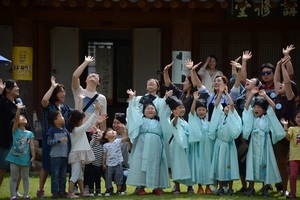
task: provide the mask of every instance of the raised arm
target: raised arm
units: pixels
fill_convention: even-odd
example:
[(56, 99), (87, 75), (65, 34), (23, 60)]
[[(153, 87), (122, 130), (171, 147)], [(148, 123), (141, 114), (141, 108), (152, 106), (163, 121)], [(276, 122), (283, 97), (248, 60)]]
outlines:
[(198, 72), (198, 73), (200, 76), (202, 80), (203, 80), (205, 76), (205, 72), (206, 68), (207, 67), (209, 62), (210, 62), (211, 58), (212, 57), (208, 56), (205, 62)]
[(230, 63), (232, 67), (232, 68), (236, 69), (237, 73), (237, 76), (235, 80), (234, 86), (235, 88), (239, 88), (240, 86), (241, 81), (242, 77), (242, 69), (241, 71), (242, 67), (241, 64), (236, 61), (237, 59), (235, 61), (231, 61), (231, 63)]
[(74, 72), (72, 76), (72, 89), (76, 90), (80, 85), (80, 80), (79, 78), (85, 69), (90, 63), (94, 61), (94, 58), (90, 56), (85, 56), (85, 60)]
[(283, 65), (282, 63), (281, 68), (283, 79), (284, 84), (285, 88), (285, 93), (288, 100), (289, 100), (293, 99), (295, 95), (296, 95), (298, 94), (294, 94), (292, 89), (290, 77), (284, 64)]
[(203, 84), (202, 83), (202, 82), (199, 78), (199, 77), (196, 72), (196, 70), (201, 63), (200, 61), (199, 63), (193, 66), (190, 71), (191, 75), (191, 79), (193, 84), (193, 87), (201, 88)]
[(51, 76), (50, 82), (51, 80), (51, 85), (49, 89), (43, 97), (42, 100), (42, 105), (43, 107), (47, 107), (49, 103), (49, 101), (54, 90), (57, 86), (58, 85), (55, 80), (55, 77), (53, 76)]
[[(292, 64), (291, 59), (286, 63), (286, 69), (289, 76), (291, 80), (293, 79), (294, 71)], [(290, 52), (294, 49), (295, 49), (294, 45), (292, 43), (291, 45), (287, 46), (285, 50), (283, 47), (283, 52), (282, 50), (284, 57), (284, 59), (291, 58), (290, 56)]]
[(21, 109), (25, 108), (25, 106), (18, 103), (17, 105), (16, 103), (17, 108), (14, 120), (13, 122), (12, 131), (13, 132), (18, 128), (20, 115)]
[(195, 91), (193, 94), (193, 98), (194, 96), (190, 111), (192, 115), (194, 115), (196, 106), (196, 103), (199, 98), (200, 95), (198, 91)]
[(266, 99), (268, 103), (273, 109), (275, 112), (275, 102), (266, 94), (265, 90), (259, 90), (258, 94), (261, 96), (262, 96)]
[(5, 82), (4, 84), (2, 78), (0, 78), (0, 94), (2, 94), (5, 88)]
[(248, 110), (252, 99), (254, 95), (258, 93), (258, 87), (253, 87), (249, 96), (248, 96), (244, 106), (245, 109)]
[(169, 87), (171, 85), (171, 81), (168, 70), (170, 69), (168, 68), (171, 68), (174, 62), (172, 61), (170, 64), (166, 65), (163, 71), (164, 82), (166, 87)]
[(252, 57), (252, 53), (248, 50), (243, 52), (242, 61), (241, 76), (241, 82), (244, 83), (246, 82), (247, 76), (247, 63)]
[(218, 94), (218, 95), (215, 102), (215, 106), (216, 108), (219, 104), (223, 93), (227, 88), (228, 87), (224, 84), (222, 84), (221, 86), (220, 84), (220, 88)]
[(227, 97), (229, 105), (231, 111), (234, 111), (234, 103), (228, 91), (228, 87), (226, 85), (224, 91)]

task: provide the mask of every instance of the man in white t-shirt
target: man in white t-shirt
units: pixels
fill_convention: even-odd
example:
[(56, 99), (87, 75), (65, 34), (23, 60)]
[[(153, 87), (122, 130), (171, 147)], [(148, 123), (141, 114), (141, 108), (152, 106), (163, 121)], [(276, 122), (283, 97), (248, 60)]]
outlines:
[[(85, 69), (90, 63), (94, 61), (94, 58), (90, 56), (86, 56), (84, 61), (74, 72), (72, 78), (72, 90), (74, 98), (75, 104), (75, 108), (81, 110), (86, 106), (89, 102), (97, 93), (96, 87), (97, 88), (100, 84), (100, 78), (98, 74), (94, 73), (89, 74), (86, 79), (86, 88), (84, 89), (80, 84), (80, 80), (79, 78)], [(99, 96), (95, 99), (100, 103), (101, 107), (99, 115), (102, 114), (106, 114), (107, 112), (107, 101), (105, 96), (101, 94), (98, 94)], [(85, 110), (86, 120), (89, 118), (94, 111), (94, 107), (93, 106), (94, 102), (92, 102), (92, 104)], [(78, 102), (79, 98), (78, 95), (82, 93), (85, 97), (83, 100), (83, 106), (82, 108), (78, 108)], [(100, 130), (105, 130), (106, 128), (106, 121), (103, 121), (100, 125)], [(90, 129), (86, 131), (88, 132), (92, 129)]]

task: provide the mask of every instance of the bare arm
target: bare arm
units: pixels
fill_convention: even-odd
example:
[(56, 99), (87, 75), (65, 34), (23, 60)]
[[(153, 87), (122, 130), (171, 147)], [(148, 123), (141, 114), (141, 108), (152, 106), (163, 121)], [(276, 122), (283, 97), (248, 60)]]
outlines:
[(248, 51), (244, 51), (243, 53), (242, 60), (241, 77), (241, 82), (245, 83), (247, 78), (247, 65), (248, 59), (249, 61), (252, 57), (252, 53), (251, 52), (247, 50)]
[(249, 96), (249, 98), (248, 96), (244, 106), (245, 109), (248, 110), (252, 99), (255, 94), (258, 93), (258, 87), (254, 87), (254, 89), (253, 87)]
[(55, 77), (53, 76), (51, 76), (51, 86), (44, 96), (43, 95), (42, 101), (42, 105), (43, 107), (47, 107), (49, 103), (49, 101), (54, 90), (58, 84), (55, 82)]
[(293, 94), (291, 83), (290, 77), (285, 66), (283, 65), (281, 65), (282, 74), (285, 87), (285, 90), (286, 96), (288, 100), (291, 100), (295, 97), (293, 96), (298, 94)]
[(275, 104), (273, 100), (271, 99), (270, 98), (266, 93), (265, 90), (259, 90), (258, 94), (261, 96), (262, 96), (266, 99), (268, 103), (273, 109), (275, 112)]
[(164, 82), (166, 87), (169, 87), (171, 85), (171, 81), (168, 70), (170, 70), (168, 69), (172, 67), (170, 66), (172, 66), (174, 62), (172, 61), (170, 64), (166, 65), (163, 71)]
[(226, 90), (227, 86), (223, 84), (224, 85), (220, 85), (219, 93), (218, 94), (217, 98), (215, 102), (215, 107), (217, 107), (219, 105), (220, 101), (221, 98), (224, 91)]
[(17, 109), (13, 123), (12, 129), (12, 133), (13, 132), (18, 128), (20, 115), (21, 109), (25, 107), (25, 106), (18, 103), (16, 106), (17, 106)]
[(200, 69), (198, 73), (203, 81), (205, 74), (205, 72), (206, 68), (211, 58), (212, 57), (208, 56), (205, 62), (201, 68)]
[[(292, 43), (291, 45), (287, 46), (285, 50), (283, 47), (283, 52), (282, 50), (284, 57), (284, 59), (290, 58), (290, 52), (295, 49), (294, 45)], [(293, 78), (294, 72), (294, 71), (291, 60), (289, 60), (286, 64), (286, 69), (291, 80)]]
[(225, 90), (224, 91), (227, 97), (229, 104), (230, 110), (233, 111), (234, 111), (234, 103), (229, 93), (228, 94), (228, 90), (227, 86), (225, 86)]
[(235, 88), (239, 88), (240, 86), (241, 81), (242, 77), (242, 66), (236, 61), (231, 61), (232, 68), (235, 68), (237, 72), (237, 76), (235, 80), (234, 86)]
[(94, 61), (94, 58), (90, 56), (85, 56), (85, 60), (74, 72), (72, 76), (72, 89), (76, 90), (80, 85), (80, 80), (79, 78), (85, 69), (90, 63)]
[(34, 162), (35, 160), (36, 154), (35, 149), (34, 140), (32, 137), (30, 140), (30, 148), (32, 159), (31, 157), (31, 162)]
[(196, 72), (196, 70), (201, 63), (200, 61), (199, 63), (193, 66), (190, 71), (191, 73), (191, 78), (193, 85), (193, 87), (201, 88), (202, 86), (203, 85)]
[(194, 96), (190, 111), (192, 115), (194, 115), (196, 106), (196, 103), (199, 98), (200, 95), (198, 91), (195, 91), (193, 94), (193, 98)]

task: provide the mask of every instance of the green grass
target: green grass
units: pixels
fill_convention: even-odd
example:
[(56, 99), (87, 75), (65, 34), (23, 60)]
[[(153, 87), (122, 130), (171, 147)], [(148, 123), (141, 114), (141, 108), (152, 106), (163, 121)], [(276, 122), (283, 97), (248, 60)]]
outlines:
[[(107, 199), (121, 199), (126, 200), (137, 199), (141, 200), (156, 199), (179, 199), (177, 200), (184, 199), (188, 200), (191, 199), (222, 199), (226, 200), (233, 199), (248, 199), (250, 198), (241, 193), (237, 193), (233, 196), (223, 195), (224, 196), (209, 195), (185, 194), (186, 188), (184, 185), (181, 185), (181, 189), (182, 193), (178, 196), (174, 196), (171, 192), (172, 188), (165, 189), (165, 194), (160, 196), (151, 195), (152, 189), (145, 189), (149, 194), (144, 196), (140, 196), (132, 194), (135, 188), (130, 186), (127, 187), (127, 195), (123, 196), (113, 195), (110, 197), (94, 197), (80, 198), (83, 199), (102, 199), (100, 198)], [(32, 172), (30, 178), (30, 184), (29, 195), (34, 199), (38, 199), (36, 196), (36, 192), (38, 188), (39, 184), (39, 178), (37, 172)], [(0, 189), (0, 200), (7, 200), (10, 196), (9, 183), (10, 179), (8, 172)], [(46, 194), (48, 198), (46, 199), (50, 199), (51, 194), (50, 185), (50, 178), (48, 178), (45, 187)], [(275, 191), (270, 191), (270, 199), (285, 199), (285, 197), (281, 196)], [(235, 181), (233, 188), (236, 192), (241, 186), (239, 181)], [(255, 196), (250, 199), (266, 199), (258, 192), (256, 192)], [(255, 186), (256, 191), (259, 191), (262, 185), (261, 183), (256, 183)], [(300, 183), (299, 179), (297, 183), (298, 187), (297, 196), (300, 197), (300, 191), (299, 187)], [(101, 192), (103, 193), (105, 190), (104, 182), (102, 179), (102, 183)], [(19, 193), (23, 194), (22, 181), (21, 183)], [(197, 186), (195, 184), (194, 189), (197, 190)], [(68, 188), (68, 183), (67, 186)]]

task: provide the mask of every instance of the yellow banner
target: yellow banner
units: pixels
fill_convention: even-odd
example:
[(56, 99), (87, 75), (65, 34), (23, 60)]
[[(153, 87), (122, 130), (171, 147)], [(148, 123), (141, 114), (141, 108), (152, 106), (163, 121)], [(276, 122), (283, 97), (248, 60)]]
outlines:
[(13, 64), (13, 79), (16, 80), (32, 80), (32, 75), (33, 55), (33, 48), (31, 47), (21, 47), (15, 46), (17, 47), (13, 47), (13, 59), (12, 57)]

